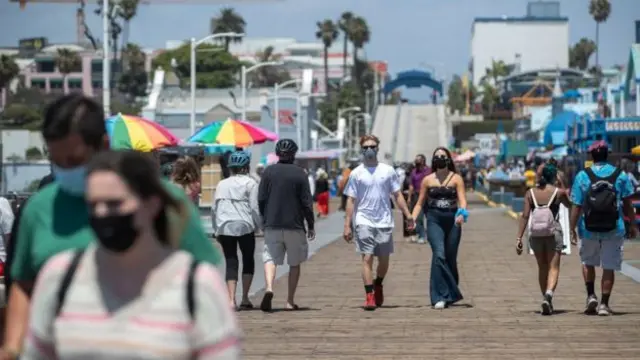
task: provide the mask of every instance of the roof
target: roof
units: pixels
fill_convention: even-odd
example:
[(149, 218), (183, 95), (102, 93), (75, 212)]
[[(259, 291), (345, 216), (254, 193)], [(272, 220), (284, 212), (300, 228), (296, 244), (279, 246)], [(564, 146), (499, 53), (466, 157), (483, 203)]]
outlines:
[(513, 74), (499, 79), (498, 82), (514, 81), (523, 80), (529, 77), (536, 79), (543, 78), (551, 79), (555, 79), (559, 75), (560, 78), (569, 77), (592, 78), (594, 76), (584, 71), (568, 68), (544, 68), (542, 69), (531, 70)]
[[(213, 108), (221, 105), (235, 112), (240, 112), (242, 109), (236, 106), (236, 102), (240, 102), (241, 88), (232, 88), (230, 89), (200, 89), (196, 90), (196, 113), (205, 113)], [(184, 90), (177, 87), (166, 87), (160, 94), (157, 104), (156, 113), (181, 113), (188, 112), (191, 107), (190, 96), (190, 91)], [(248, 89), (246, 93), (247, 101), (247, 112), (257, 112), (261, 111), (260, 96), (260, 92), (266, 89)], [(237, 97), (235, 102), (230, 93), (230, 91)]]
[(500, 17), (480, 17), (474, 18), (474, 23), (499, 23), (522, 22), (545, 22), (549, 23), (554, 22), (568, 22), (570, 18), (566, 17), (542, 17), (522, 16), (518, 17), (512, 16), (507, 16), (505, 15)]

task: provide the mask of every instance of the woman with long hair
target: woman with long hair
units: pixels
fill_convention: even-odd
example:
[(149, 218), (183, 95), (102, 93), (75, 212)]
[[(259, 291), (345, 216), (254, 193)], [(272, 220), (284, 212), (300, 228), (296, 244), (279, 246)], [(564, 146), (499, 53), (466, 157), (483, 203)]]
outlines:
[(87, 169), (85, 198), (88, 205), (89, 222), (97, 241), (83, 250), (72, 250), (60, 253), (51, 258), (39, 273), (32, 300), (28, 338), (22, 359), (240, 359), (239, 329), (234, 313), (230, 311), (224, 291), (224, 284), (214, 265), (198, 262), (189, 253), (175, 249), (188, 215), (187, 207), (170, 194), (162, 183), (158, 166), (144, 154), (130, 151), (100, 153), (93, 158)]
[(184, 156), (175, 161), (172, 166), (171, 181), (183, 189), (189, 198), (191, 198), (196, 204), (198, 200), (201, 188), (200, 175), (200, 170), (196, 161), (192, 157)]
[(417, 218), (426, 204), (427, 224), (427, 239), (432, 249), (432, 256), (430, 280), (430, 290), (431, 304), (436, 309), (442, 309), (463, 299), (462, 295), (458, 287), (459, 279), (457, 264), (458, 251), (461, 235), (461, 226), (467, 219), (468, 215), (464, 179), (457, 173), (450, 151), (443, 147), (437, 147), (433, 154), (431, 168), (433, 172), (422, 180), (418, 199), (412, 213), (413, 219)]
[(315, 190), (314, 198), (315, 198), (318, 210), (318, 217), (325, 217), (329, 215), (329, 201), (330, 197), (329, 192), (329, 181), (327, 172), (320, 168), (316, 171)]
[[(223, 250), (226, 264), (226, 271), (225, 276), (230, 304), (233, 309), (249, 309), (254, 308), (249, 299), (249, 293), (255, 270), (254, 252), (255, 248), (255, 231), (259, 229), (262, 223), (258, 206), (258, 184), (249, 174), (250, 156), (244, 151), (236, 151), (229, 156), (228, 165), (231, 176), (218, 183), (214, 197), (212, 211), (212, 222), (214, 233)], [(238, 308), (236, 304), (236, 292), (239, 267), (238, 248), (239, 246), (242, 258), (242, 300)]]
[(529, 244), (534, 253), (538, 266), (538, 279), (541, 292), (543, 297), (541, 305), (543, 315), (551, 315), (553, 311), (552, 298), (558, 282), (561, 254), (564, 247), (562, 227), (559, 222), (560, 205), (562, 204), (569, 208), (570, 204), (567, 191), (556, 185), (558, 181), (558, 171), (555, 165), (547, 162), (541, 169), (537, 186), (529, 190), (525, 195), (524, 208), (520, 221), (516, 241), (516, 250), (519, 255), (523, 250), (522, 240), (528, 223), (529, 225)]

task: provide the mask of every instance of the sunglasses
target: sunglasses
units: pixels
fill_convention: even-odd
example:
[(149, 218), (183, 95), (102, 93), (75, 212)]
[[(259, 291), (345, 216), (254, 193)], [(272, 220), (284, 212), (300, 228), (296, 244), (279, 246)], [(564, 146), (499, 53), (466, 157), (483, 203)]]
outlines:
[(362, 146), (362, 149), (365, 150), (371, 149), (373, 150), (377, 149), (377, 146), (375, 145), (371, 146)]

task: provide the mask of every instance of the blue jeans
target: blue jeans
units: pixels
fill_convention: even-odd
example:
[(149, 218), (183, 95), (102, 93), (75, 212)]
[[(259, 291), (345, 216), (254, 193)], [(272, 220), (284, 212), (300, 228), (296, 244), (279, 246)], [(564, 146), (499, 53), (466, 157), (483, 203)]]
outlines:
[(415, 220), (416, 224), (416, 229), (415, 227), (416, 234), (419, 239), (425, 239), (425, 217), (424, 210), (420, 210), (422, 211), (420, 212)]
[(432, 249), (432, 257), (430, 279), (430, 292), (431, 304), (433, 305), (442, 300), (448, 305), (464, 299), (458, 287), (459, 279), (457, 264), (457, 259), (459, 246), (461, 235), (461, 228), (455, 224), (455, 211), (443, 210), (429, 208), (427, 212), (427, 237)]

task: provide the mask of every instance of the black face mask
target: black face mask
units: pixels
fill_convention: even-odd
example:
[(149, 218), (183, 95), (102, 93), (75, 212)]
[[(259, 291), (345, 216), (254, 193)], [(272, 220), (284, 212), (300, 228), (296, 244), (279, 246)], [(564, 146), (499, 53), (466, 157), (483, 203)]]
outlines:
[(138, 233), (133, 224), (134, 218), (134, 213), (128, 214), (116, 214), (103, 217), (97, 217), (90, 214), (89, 222), (97, 237), (101, 245), (110, 251), (120, 253), (127, 251), (134, 243)]
[(438, 157), (434, 157), (433, 162), (435, 169), (442, 169), (447, 168), (448, 164), (448, 160), (446, 157), (440, 156)]
[(419, 168), (423, 167), (424, 164), (420, 161), (416, 161), (415, 163), (415, 167)]

